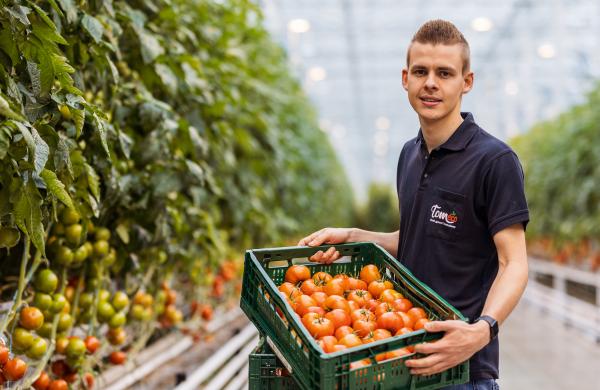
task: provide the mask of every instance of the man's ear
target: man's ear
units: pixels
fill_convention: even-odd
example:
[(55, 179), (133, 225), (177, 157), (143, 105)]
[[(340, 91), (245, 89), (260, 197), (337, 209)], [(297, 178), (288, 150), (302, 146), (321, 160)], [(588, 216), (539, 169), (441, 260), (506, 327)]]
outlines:
[(402, 71), (402, 84), (405, 90), (408, 91), (408, 69), (406, 68), (405, 67)]
[(469, 71), (464, 77), (464, 81), (465, 83), (463, 89), (463, 94), (470, 92), (473, 87), (474, 81), (474, 73), (471, 71)]

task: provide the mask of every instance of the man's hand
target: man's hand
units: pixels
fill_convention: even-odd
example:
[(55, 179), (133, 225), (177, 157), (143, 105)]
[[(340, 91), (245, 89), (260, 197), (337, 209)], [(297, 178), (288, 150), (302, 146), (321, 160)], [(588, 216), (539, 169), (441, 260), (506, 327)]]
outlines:
[(469, 324), (462, 321), (454, 320), (446, 321), (433, 321), (424, 325), (427, 332), (446, 332), (440, 340), (430, 343), (419, 344), (415, 346), (415, 352), (429, 355), (419, 359), (406, 360), (406, 366), (411, 368), (411, 374), (422, 375), (432, 375), (438, 373), (455, 366), (467, 360), (474, 354), (480, 350), (490, 342), (490, 332), (489, 325), (484, 321), (479, 321), (474, 324)]
[[(345, 243), (350, 240), (352, 229), (350, 228), (324, 228), (307, 236), (299, 241), (298, 246), (318, 246), (324, 244), (336, 244)], [(325, 252), (321, 251), (316, 252), (309, 260), (329, 264), (341, 257), (340, 254), (333, 246)]]

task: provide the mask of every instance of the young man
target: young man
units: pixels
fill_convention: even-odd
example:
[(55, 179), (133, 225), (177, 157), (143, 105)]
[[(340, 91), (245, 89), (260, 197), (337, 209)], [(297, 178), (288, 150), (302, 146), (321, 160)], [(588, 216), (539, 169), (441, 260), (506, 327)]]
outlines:
[[(470, 319), (471, 323), (456, 321), (433, 321), (426, 326), (428, 332), (446, 332), (440, 342), (418, 345), (415, 350), (428, 356), (407, 361), (412, 373), (418, 375), (432, 375), (470, 359), (470, 381), (467, 385), (453, 386), (447, 389), (497, 389), (499, 350), (497, 334), (498, 328), (513, 310), (525, 289), (528, 271), (524, 229), (529, 219), (522, 168), (515, 153), (504, 143), (487, 133), (476, 124), (472, 115), (460, 111), (462, 95), (472, 90), (474, 75), (470, 70), (469, 47), (464, 37), (452, 23), (435, 19), (424, 24), (414, 36), (407, 52), (407, 68), (402, 71), (402, 79), (411, 105), (416, 112), (421, 126), (418, 136), (405, 144), (399, 158), (397, 176), (397, 187), (401, 211), (400, 230), (392, 233), (371, 232), (352, 228), (325, 228), (302, 239), (298, 244), (311, 246), (359, 241), (374, 241), (395, 256), (421, 280), (433, 288)], [(319, 251), (312, 260), (329, 263), (340, 257), (339, 252), (332, 248), (325, 252)]]

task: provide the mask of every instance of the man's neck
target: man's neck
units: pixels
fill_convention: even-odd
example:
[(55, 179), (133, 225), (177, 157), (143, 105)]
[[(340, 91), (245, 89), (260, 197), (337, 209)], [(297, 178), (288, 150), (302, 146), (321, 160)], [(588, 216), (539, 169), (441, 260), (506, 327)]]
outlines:
[(460, 111), (451, 114), (446, 117), (439, 120), (429, 122), (420, 118), (421, 130), (429, 153), (434, 149), (446, 142), (458, 128), (463, 121)]

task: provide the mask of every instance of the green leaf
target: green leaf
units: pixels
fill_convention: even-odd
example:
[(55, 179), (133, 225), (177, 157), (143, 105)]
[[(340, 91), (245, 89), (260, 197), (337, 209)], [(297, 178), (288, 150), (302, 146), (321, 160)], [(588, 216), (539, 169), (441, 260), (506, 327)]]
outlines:
[(73, 120), (75, 124), (76, 134), (75, 139), (79, 138), (81, 134), (84, 125), (85, 119), (85, 111), (83, 110), (79, 110), (71, 108), (69, 109), (73, 117)]
[(9, 28), (2, 28), (0, 31), (0, 49), (6, 53), (10, 58), (14, 67), (19, 61), (19, 54), (16, 43)]
[(44, 11), (38, 6), (32, 3), (32, 6), (38, 14), (43, 21), (51, 28), (56, 31), (56, 26)]
[(74, 205), (71, 198), (68, 193), (63, 183), (61, 182), (53, 171), (47, 169), (43, 169), (39, 176), (44, 180), (49, 191), (65, 204), (65, 205), (71, 209), (75, 209)]
[(70, 25), (77, 21), (77, 8), (72, 0), (58, 0), (59, 3), (63, 10), (66, 14), (67, 21)]
[(99, 178), (93, 167), (86, 163), (85, 164), (85, 169), (87, 177), (88, 186), (90, 190), (94, 197), (98, 200), (100, 199), (100, 189)]
[(4, 125), (0, 125), (0, 161), (2, 158), (3, 160), (6, 155), (10, 147), (12, 136), (12, 129), (8, 126)]
[(5, 7), (4, 10), (6, 11), (12, 16), (24, 25), (29, 27), (30, 23), (30, 22), (27, 16), (30, 12), (31, 11), (29, 8), (22, 6), (15, 5), (15, 6), (8, 8), (10, 7)]
[(16, 225), (26, 234), (30, 237), (35, 247), (45, 256), (45, 234), (42, 222), (42, 211), (41, 213), (42, 198), (38, 190), (31, 179), (26, 185), (21, 188), (18, 200), (15, 205), (14, 213)]
[(86, 30), (96, 43), (98, 43), (102, 40), (103, 32), (104, 34), (104, 29), (101, 23), (95, 17), (86, 14), (83, 18), (81, 23), (85, 30)]
[(40, 86), (40, 94), (45, 95), (49, 92), (53, 85), (54, 81), (54, 70), (51, 57), (48, 53), (44, 51), (40, 51), (39, 54)]
[(110, 152), (108, 147), (106, 129), (105, 129), (103, 121), (100, 119), (96, 113), (93, 113), (93, 117), (101, 142), (102, 145), (108, 157), (110, 158)]
[(40, 136), (36, 129), (32, 127), (31, 133), (33, 137), (35, 143), (34, 156), (34, 160), (35, 172), (39, 175), (44, 168), (49, 156), (49, 148), (47, 144)]
[(64, 45), (68, 45), (68, 43), (60, 34), (57, 30), (55, 26), (50, 26), (44, 22), (35, 21), (33, 24), (33, 32), (40, 40), (58, 43)]
[(156, 58), (165, 53), (164, 49), (161, 45), (157, 38), (153, 35), (140, 28), (135, 29), (135, 30), (139, 38), (141, 46), (141, 50), (142, 58), (145, 64), (153, 62)]
[(116, 228), (116, 232), (123, 242), (123, 243), (128, 244), (130, 240), (129, 234), (129, 230), (126, 225), (122, 224), (119, 224)]
[(52, 65), (54, 69), (54, 72), (58, 75), (70, 74), (75, 72), (75, 70), (68, 62), (67, 58), (56, 54), (52, 54), (51, 57), (52, 61)]

